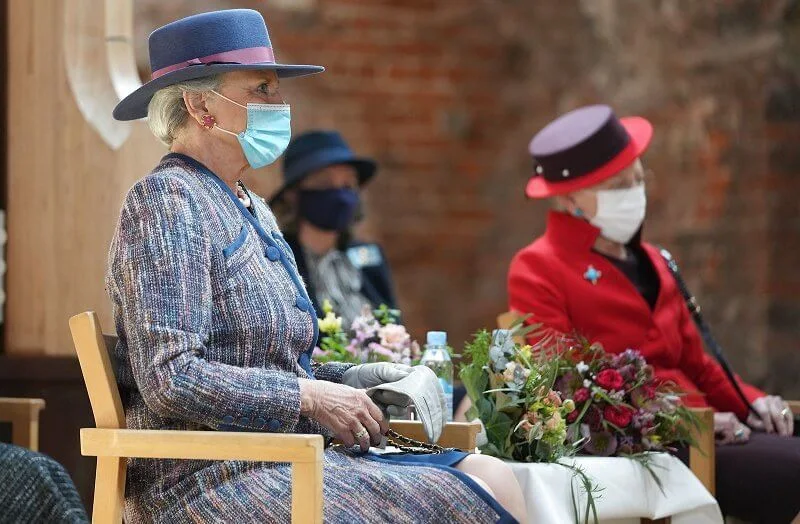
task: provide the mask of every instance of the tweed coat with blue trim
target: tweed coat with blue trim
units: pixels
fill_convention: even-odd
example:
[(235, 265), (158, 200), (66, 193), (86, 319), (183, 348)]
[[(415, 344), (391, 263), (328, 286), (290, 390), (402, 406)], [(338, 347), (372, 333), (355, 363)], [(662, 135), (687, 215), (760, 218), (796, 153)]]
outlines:
[[(170, 154), (146, 177), (135, 184), (126, 197), (111, 247), (106, 282), (111, 301), (119, 340), (114, 353), (128, 427), (153, 429), (262, 431), (327, 434), (327, 429), (300, 414), (299, 378), (309, 378), (307, 356), (317, 333), (314, 311), (298, 275), (292, 253), (283, 240), (270, 210), (260, 198), (253, 198), (255, 214), (253, 221), (224, 184), (202, 165), (183, 155)], [(201, 521), (288, 522), (291, 503), (291, 470), (286, 464), (130, 459), (128, 469), (125, 519), (129, 522), (197, 522)], [(501, 509), (448, 467), (379, 463), (342, 451), (330, 450), (325, 452), (324, 481), (325, 519), (330, 522), (492, 522), (504, 517)], [(317, 379), (340, 382), (347, 365), (327, 364), (314, 370)]]

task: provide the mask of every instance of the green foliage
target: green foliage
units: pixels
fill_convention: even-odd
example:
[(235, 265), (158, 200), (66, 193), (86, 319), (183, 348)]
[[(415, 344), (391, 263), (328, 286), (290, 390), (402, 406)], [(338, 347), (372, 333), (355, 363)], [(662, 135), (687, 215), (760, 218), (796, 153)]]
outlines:
[(381, 304), (378, 308), (373, 310), (373, 315), (382, 327), (390, 324), (400, 324), (401, 314), (400, 310), (396, 309), (390, 308), (385, 304)]

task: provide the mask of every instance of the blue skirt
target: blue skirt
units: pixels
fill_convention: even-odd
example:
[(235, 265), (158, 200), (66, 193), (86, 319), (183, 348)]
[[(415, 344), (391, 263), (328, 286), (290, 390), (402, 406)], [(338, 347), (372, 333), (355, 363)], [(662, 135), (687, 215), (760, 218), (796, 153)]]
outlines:
[(415, 466), (424, 466), (444, 470), (453, 475), (461, 482), (467, 486), (498, 513), (498, 524), (512, 524), (517, 522), (495, 499), (473, 480), (470, 476), (454, 467), (470, 454), (456, 450), (452, 450), (441, 453), (433, 454), (399, 453), (389, 453), (379, 454), (371, 452), (365, 454), (364, 458), (378, 462), (394, 464), (401, 464)]

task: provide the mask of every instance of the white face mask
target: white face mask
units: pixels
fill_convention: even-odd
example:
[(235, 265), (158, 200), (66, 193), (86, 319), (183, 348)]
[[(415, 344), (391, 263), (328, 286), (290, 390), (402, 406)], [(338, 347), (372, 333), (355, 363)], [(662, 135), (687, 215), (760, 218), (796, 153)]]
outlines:
[(646, 211), (646, 196), (644, 183), (634, 187), (623, 189), (597, 191), (597, 215), (591, 219), (590, 223), (601, 230), (601, 235), (610, 240), (623, 244), (627, 244), (641, 227)]

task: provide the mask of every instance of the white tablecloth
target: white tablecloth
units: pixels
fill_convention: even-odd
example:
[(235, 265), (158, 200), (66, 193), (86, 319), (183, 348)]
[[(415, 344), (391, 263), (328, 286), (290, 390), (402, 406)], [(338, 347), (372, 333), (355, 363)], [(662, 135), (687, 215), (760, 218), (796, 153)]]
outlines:
[[(577, 465), (603, 490), (595, 496), (598, 521), (609, 524), (638, 524), (642, 517), (656, 519), (671, 516), (673, 524), (721, 524), (723, 520), (718, 505), (712, 496), (686, 466), (676, 458), (667, 454), (659, 453), (652, 456), (653, 468), (663, 486), (663, 494), (647, 470), (634, 460), (625, 458), (581, 457), (566, 460), (565, 463)], [(556, 464), (534, 464), (509, 462), (523, 490), (531, 522), (551, 524), (575, 523), (570, 491), (571, 482), (574, 483), (580, 510), (585, 510), (586, 498), (572, 470)]]

